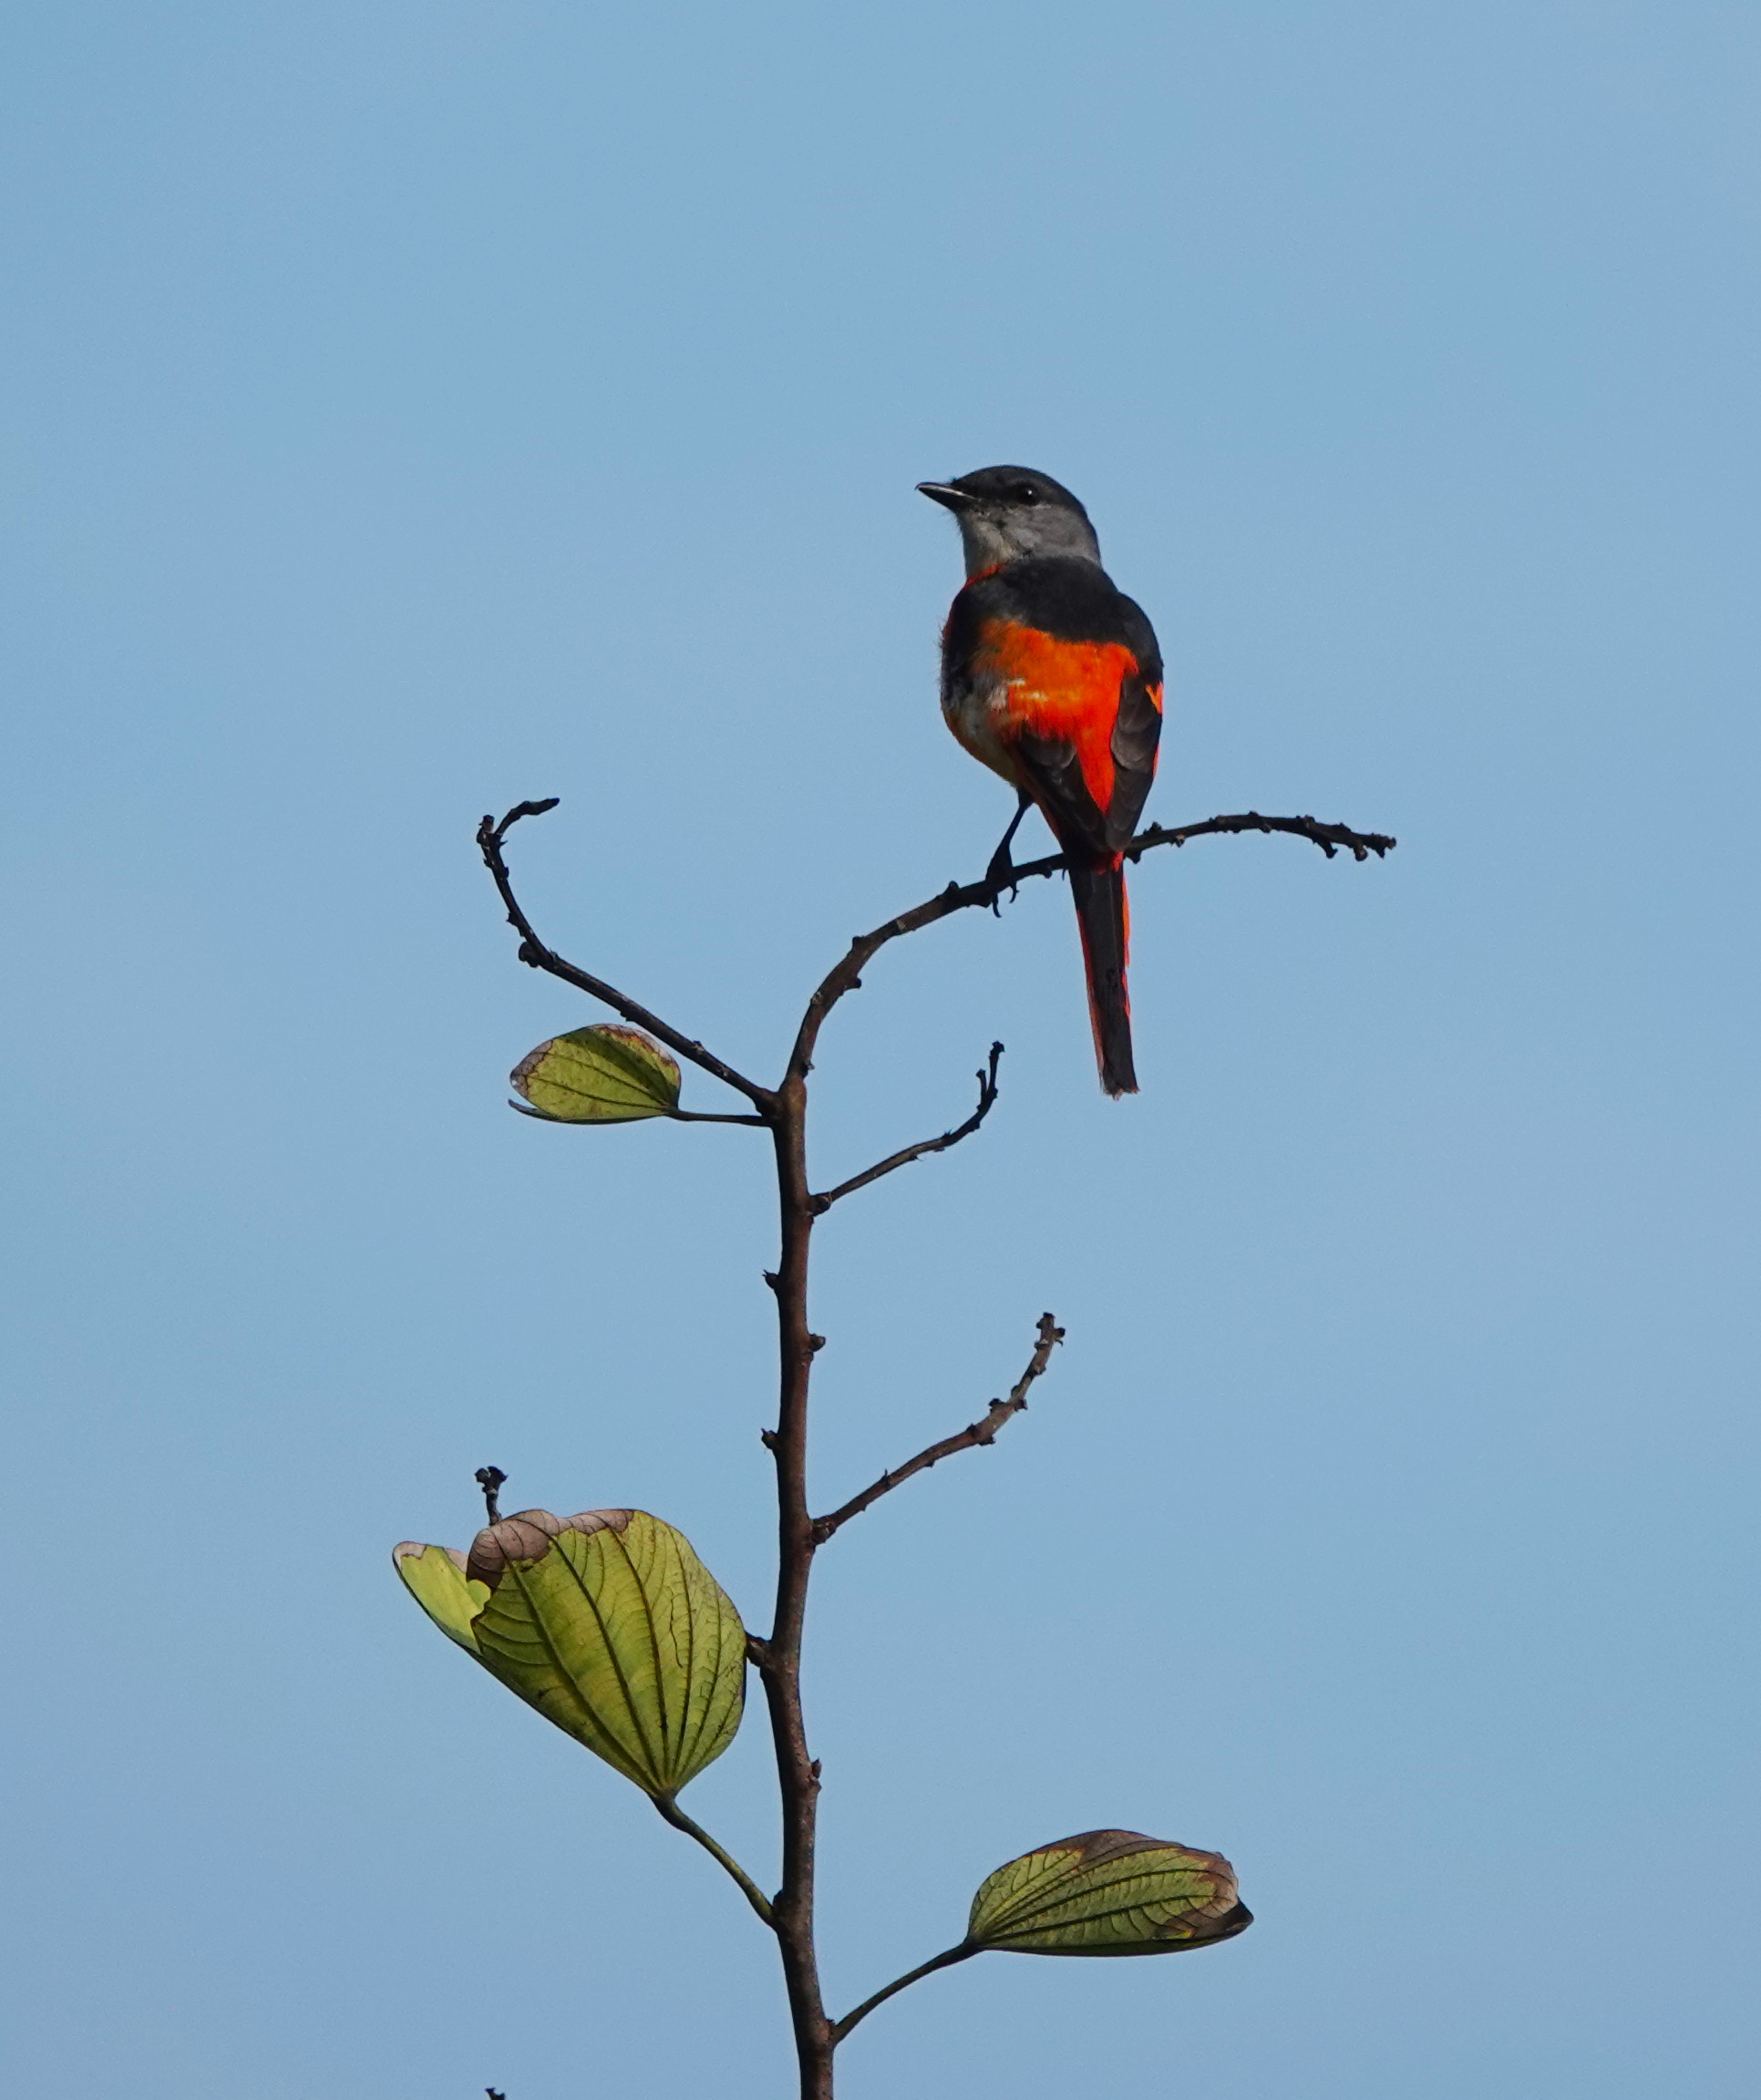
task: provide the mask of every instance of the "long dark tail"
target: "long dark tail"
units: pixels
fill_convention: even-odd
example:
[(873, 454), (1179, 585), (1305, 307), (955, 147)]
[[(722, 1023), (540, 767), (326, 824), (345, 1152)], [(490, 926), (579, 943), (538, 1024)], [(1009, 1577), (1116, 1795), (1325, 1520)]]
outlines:
[(1087, 975), (1089, 1005), (1101, 1085), (1111, 1097), (1138, 1091), (1133, 1057), (1127, 978), (1128, 914), (1122, 857), (1097, 867), (1071, 866), (1069, 878), (1076, 910)]

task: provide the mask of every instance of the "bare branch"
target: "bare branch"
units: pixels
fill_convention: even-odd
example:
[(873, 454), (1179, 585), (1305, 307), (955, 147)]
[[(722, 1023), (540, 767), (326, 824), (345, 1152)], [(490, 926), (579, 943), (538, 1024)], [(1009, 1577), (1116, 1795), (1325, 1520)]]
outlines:
[(678, 1807), (675, 1800), (665, 1796), (653, 1796), (654, 1805), (663, 1819), (696, 1841), (716, 1860), (735, 1881), (762, 1921), (775, 1929), (775, 1922), (771, 1904), (753, 1880), (709, 1834)]
[[(486, 815), (477, 831), (477, 842), (503, 902), (510, 922), (520, 937), (520, 960), (587, 993), (626, 1020), (653, 1035), (675, 1052), (746, 1096), (760, 1112), (757, 1120), (768, 1123), (775, 1107), (775, 1096), (710, 1053), (699, 1040), (686, 1037), (612, 985), (565, 960), (541, 941), (515, 895), (502, 849), (508, 829), (524, 817), (542, 814), (557, 806), (558, 798), (517, 804), (498, 824)], [(686, 1115), (677, 1120), (707, 1119)]]
[(1164, 844), (1184, 845), (1189, 839), (1204, 835), (1276, 832), (1307, 839), (1331, 859), (1342, 849), (1349, 850), (1359, 863), (1372, 854), (1382, 859), (1397, 845), (1393, 836), (1372, 833), (1358, 833), (1342, 825), (1323, 823), (1310, 816), (1272, 818), (1251, 811), (1238, 815), (1222, 816), (1177, 828), (1152, 825), (1135, 838), (1125, 851), (1135, 862), (1146, 849)]
[(1028, 1365), (1006, 1398), (993, 1401), (985, 1415), (962, 1431), (925, 1448), (897, 1470), (884, 1473), (873, 1484), (833, 1512), (813, 1520), (812, 1536), (815, 1546), (823, 1544), (845, 1523), (917, 1473), (962, 1450), (991, 1445), (1003, 1426), (1027, 1405), (1027, 1392), (1046, 1369), (1054, 1347), (1064, 1339), (1065, 1332), (1047, 1312), (1037, 1323), (1038, 1339)]
[(918, 1158), (949, 1148), (979, 1129), (998, 1096), (997, 1071), (1004, 1046), (999, 1041), (992, 1043), (987, 1067), (975, 1074), (979, 1084), (979, 1099), (974, 1112), (964, 1122), (936, 1138), (923, 1141), (897, 1152), (864, 1172), (808, 1200), (815, 1215), (821, 1215), (838, 1200)]
[[(810, 998), (790, 1056), (788, 1078), (803, 1078), (810, 1069), (819, 1034), (833, 1006), (850, 991), (860, 988), (861, 970), (886, 943), (965, 909), (988, 908), (1025, 880), (1051, 876), (1068, 869), (1066, 856), (1053, 855), (1014, 867), (1009, 872), (964, 885), (953, 881), (935, 897), (853, 940), (848, 952), (822, 981)], [(1154, 826), (1138, 834), (1124, 850), (1134, 862), (1147, 850), (1163, 845), (1183, 846), (1191, 838), (1210, 834), (1275, 831), (1307, 839), (1331, 858), (1345, 848), (1360, 861), (1373, 853), (1381, 859), (1397, 844), (1394, 838), (1323, 823), (1310, 817), (1270, 818), (1251, 812), (1218, 817), (1176, 828)]]
[[(1041, 1317), (1034, 1355), (1016, 1387), (963, 1431), (930, 1447), (827, 1517), (812, 1518), (807, 1495), (809, 1388), (813, 1364), (824, 1340), (809, 1326), (808, 1294), (809, 1240), (818, 1216), (843, 1195), (930, 1152), (944, 1149), (976, 1129), (995, 1099), (998, 1049), (994, 1047), (974, 1116), (940, 1138), (910, 1148), (820, 1197), (810, 1193), (806, 1170), (807, 1078), (823, 1021), (881, 946), (964, 909), (988, 907), (1024, 880), (1061, 872), (1068, 864), (1057, 854), (964, 887), (953, 882), (936, 897), (859, 938), (815, 991), (800, 1024), (783, 1076), (775, 1090), (760, 1086), (603, 981), (569, 962), (541, 941), (514, 894), (502, 848), (512, 824), (556, 807), (553, 799), (518, 804), (498, 824), (485, 817), (478, 843), (520, 942), (520, 959), (584, 992), (747, 1097), (757, 1116), (722, 1117), (681, 1111), (677, 1120), (758, 1120), (769, 1128), (777, 1164), (780, 1242), (775, 1268), (764, 1272), (778, 1312), (779, 1389), (777, 1426), (761, 1436), (777, 1466), (778, 1554), (775, 1611), (767, 1636), (747, 1635), (747, 1657), (758, 1669), (769, 1713), (783, 1811), (781, 1879), (768, 1899), (723, 1849), (672, 1801), (655, 1801), (658, 1812), (716, 1857), (777, 1936), (799, 2064), (801, 2100), (831, 2100), (833, 2048), (867, 2013), (916, 1980), (979, 1951), (963, 1941), (894, 1982), (835, 2024), (825, 2010), (818, 1967), (814, 1921), (818, 1805), (822, 1772), (809, 1747), (801, 1698), (800, 1666), (808, 1584), (816, 1549), (845, 1523), (903, 1481), (960, 1450), (989, 1444), (1025, 1402), (1063, 1333), (1049, 1314)], [(1251, 812), (1170, 829), (1154, 826), (1130, 842), (1129, 856), (1210, 832), (1282, 831), (1308, 839), (1330, 857), (1343, 848), (1360, 860), (1392, 849), (1395, 840), (1302, 818), (1271, 818)]]

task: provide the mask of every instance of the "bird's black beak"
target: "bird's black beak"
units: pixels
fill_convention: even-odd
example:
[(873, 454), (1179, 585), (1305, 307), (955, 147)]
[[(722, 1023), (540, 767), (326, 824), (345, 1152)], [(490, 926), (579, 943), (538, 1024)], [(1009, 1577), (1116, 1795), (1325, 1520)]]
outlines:
[(956, 512), (973, 502), (975, 499), (956, 486), (926, 481), (917, 485), (918, 492)]

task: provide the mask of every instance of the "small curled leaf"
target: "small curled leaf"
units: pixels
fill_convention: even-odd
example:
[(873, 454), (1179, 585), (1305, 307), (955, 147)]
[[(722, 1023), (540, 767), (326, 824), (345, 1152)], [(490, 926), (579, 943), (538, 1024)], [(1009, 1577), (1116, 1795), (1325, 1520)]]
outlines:
[(404, 1583), (432, 1621), (450, 1639), (474, 1655), (479, 1653), (472, 1622), (489, 1598), (487, 1584), (467, 1579), (465, 1554), (437, 1545), (405, 1540), (394, 1549), (394, 1564)]
[(1233, 1870), (1222, 1857), (1126, 1830), (1106, 1829), (1081, 1834), (1038, 1848), (1002, 1867), (981, 1885), (971, 1910), (967, 1944), (973, 1948), (1068, 1956), (1128, 1956), (1175, 1951), (1235, 1936), (1251, 1923), (1251, 1914), (1240, 1901)]
[(527, 1106), (521, 1111), (544, 1119), (576, 1124), (613, 1123), (668, 1116), (677, 1107), (681, 1086), (680, 1065), (660, 1045), (638, 1029), (620, 1024), (599, 1024), (580, 1028), (541, 1044), (514, 1067), (510, 1082)]

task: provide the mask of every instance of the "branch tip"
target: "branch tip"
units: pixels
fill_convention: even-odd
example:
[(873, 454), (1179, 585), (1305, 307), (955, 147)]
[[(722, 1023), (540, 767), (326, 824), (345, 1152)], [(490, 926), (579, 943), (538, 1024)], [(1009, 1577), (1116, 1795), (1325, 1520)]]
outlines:
[(1064, 1339), (1064, 1331), (1047, 1312), (1037, 1323), (1035, 1345), (1025, 1372), (1005, 1398), (994, 1400), (983, 1416), (962, 1431), (926, 1448), (898, 1469), (883, 1472), (870, 1487), (831, 1513), (811, 1520), (810, 1534), (814, 1546), (823, 1545), (842, 1525), (917, 1473), (930, 1469), (942, 1459), (965, 1449), (991, 1446), (1004, 1425), (1026, 1407), (1028, 1391), (1047, 1367), (1053, 1349)]
[(686, 1036), (610, 983), (568, 962), (541, 941), (516, 895), (503, 849), (507, 830), (524, 817), (542, 814), (558, 806), (558, 797), (518, 803), (498, 824), (486, 816), (477, 832), (477, 843), (500, 898), (508, 921), (520, 939), (517, 957), (530, 967), (540, 968), (610, 1007), (625, 1021), (653, 1035), (679, 1056), (688, 1059), (747, 1098), (767, 1121), (776, 1109), (772, 1095), (705, 1049), (700, 1041)]
[(904, 1148), (831, 1189), (808, 1198), (812, 1216), (823, 1215), (837, 1200), (922, 1158), (946, 1150), (978, 1130), (994, 1105), (999, 1094), (997, 1072), (1004, 1047), (1000, 1041), (992, 1042), (985, 1066), (975, 1073), (979, 1092), (976, 1108), (964, 1122), (938, 1137)]
[(499, 1467), (490, 1466), (477, 1469), (474, 1477), (484, 1495), (488, 1521), (492, 1526), (499, 1522), (499, 1493), (508, 1477)]
[(559, 806), (561, 797), (523, 800), (510, 808), (497, 824), (488, 813), (483, 818), (478, 835), (480, 844), (487, 839), (499, 844), (515, 823), (530, 817), (541, 816)]

